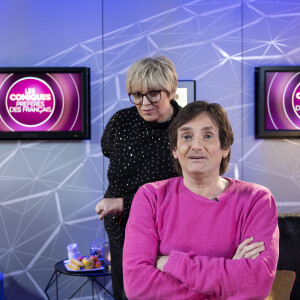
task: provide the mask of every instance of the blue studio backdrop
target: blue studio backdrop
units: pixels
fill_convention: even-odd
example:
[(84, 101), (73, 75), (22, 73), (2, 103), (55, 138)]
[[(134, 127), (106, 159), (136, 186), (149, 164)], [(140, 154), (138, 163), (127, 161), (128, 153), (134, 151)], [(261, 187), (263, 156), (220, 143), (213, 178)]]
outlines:
[[(279, 212), (300, 212), (300, 200), (298, 195), (300, 182), (299, 140), (255, 140), (254, 134), (254, 67), (266, 65), (300, 65), (299, 33), (300, 21), (300, 4), (298, 0), (283, 1), (241, 0), (185, 0), (126, 0), (91, 0), (87, 1), (75, 0), (12, 0), (8, 1), (0, 0), (0, 67), (57, 66), (83, 66), (91, 68), (91, 140), (81, 141), (0, 141), (0, 270), (4, 275), (5, 299), (47, 299), (44, 290), (53, 271), (54, 264), (67, 256), (66, 245), (77, 242), (82, 254), (89, 255), (89, 241), (96, 238), (103, 241), (107, 239), (103, 223), (99, 221), (94, 209), (97, 202), (102, 199), (107, 184), (106, 173), (108, 162), (102, 155), (100, 141), (104, 126), (117, 110), (131, 106), (125, 87), (126, 72), (133, 62), (142, 57), (162, 54), (172, 58), (177, 69), (179, 79), (196, 79), (196, 99), (219, 102), (227, 110), (235, 135), (230, 168), (226, 176), (266, 185), (274, 194)], [(64, 278), (59, 293), (60, 298), (67, 298), (74, 288), (74, 278)], [(77, 295), (78, 299), (91, 299), (91, 289), (87, 287)], [(108, 295), (98, 290), (97, 299), (109, 299)], [(48, 292), (55, 298), (55, 286)], [(104, 283), (111, 290), (111, 281)]]

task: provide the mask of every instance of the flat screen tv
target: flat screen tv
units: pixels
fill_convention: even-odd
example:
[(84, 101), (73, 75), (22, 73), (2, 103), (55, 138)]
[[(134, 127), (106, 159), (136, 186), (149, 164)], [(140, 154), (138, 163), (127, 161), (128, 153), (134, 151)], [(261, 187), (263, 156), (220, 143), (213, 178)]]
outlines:
[(255, 68), (255, 123), (255, 134), (256, 138), (300, 138), (300, 66), (264, 66)]
[(90, 72), (89, 68), (83, 67), (25, 67), (21, 68), (0, 68), (0, 139), (13, 140), (34, 139), (72, 139), (76, 140), (85, 139), (90, 139)]

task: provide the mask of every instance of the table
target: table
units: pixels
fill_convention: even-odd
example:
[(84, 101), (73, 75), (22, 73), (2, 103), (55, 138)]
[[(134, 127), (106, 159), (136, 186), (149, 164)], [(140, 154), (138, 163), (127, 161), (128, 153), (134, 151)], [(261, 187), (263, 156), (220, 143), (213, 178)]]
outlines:
[(58, 279), (62, 274), (72, 276), (87, 277), (87, 280), (67, 299), (70, 299), (74, 297), (88, 282), (91, 282), (92, 286), (92, 299), (94, 299), (94, 293), (95, 283), (99, 286), (109, 294), (113, 297), (113, 294), (101, 284), (102, 283), (97, 280), (97, 277), (101, 276), (105, 277), (107, 276), (111, 276), (111, 272), (110, 271), (106, 269), (91, 271), (82, 272), (78, 271), (78, 272), (75, 271), (71, 272), (67, 270), (64, 264), (64, 260), (62, 260), (55, 264), (54, 269), (54, 271), (45, 289), (45, 295), (46, 293), (48, 299), (50, 299), (48, 294), (47, 292), (50, 287), (55, 283), (56, 285), (56, 299), (58, 300), (58, 290), (59, 286), (58, 283)]

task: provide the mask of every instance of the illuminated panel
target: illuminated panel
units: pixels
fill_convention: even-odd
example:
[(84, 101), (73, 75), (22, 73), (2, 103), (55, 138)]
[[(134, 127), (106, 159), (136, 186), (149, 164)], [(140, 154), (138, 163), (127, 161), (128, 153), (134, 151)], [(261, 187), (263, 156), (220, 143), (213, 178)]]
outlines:
[(81, 77), (80, 73), (33, 73), (29, 75), (28, 73), (2, 73), (0, 76), (0, 131), (50, 131), (82, 131), (81, 96)]
[(265, 126), (266, 130), (300, 130), (300, 72), (266, 72), (266, 122)]

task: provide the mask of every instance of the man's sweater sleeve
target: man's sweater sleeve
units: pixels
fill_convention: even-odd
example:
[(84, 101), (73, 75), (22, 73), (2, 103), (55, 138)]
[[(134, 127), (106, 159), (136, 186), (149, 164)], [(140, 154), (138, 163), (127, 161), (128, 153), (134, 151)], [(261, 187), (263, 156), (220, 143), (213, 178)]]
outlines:
[(129, 219), (126, 227), (124, 248), (123, 253), (123, 270), (124, 286), (127, 297), (132, 300), (138, 299), (147, 300), (179, 299), (178, 297), (180, 294), (181, 299), (206, 299), (201, 297), (195, 292), (189, 289), (179, 280), (173, 276), (155, 268), (158, 245), (158, 239), (155, 222), (155, 208), (152, 203), (148, 200), (147, 193), (144, 185), (137, 192), (133, 200)]
[(278, 258), (278, 252), (279, 234), (277, 222), (277, 214), (275, 202), (272, 195), (264, 191), (260, 191), (256, 197), (244, 218), (243, 223), (243, 229), (241, 235), (241, 242), (249, 237), (254, 237), (254, 241), (264, 241), (266, 249), (255, 260), (243, 258), (238, 260), (198, 256), (193, 253), (185, 253), (177, 251), (171, 251), (167, 264), (164, 267), (164, 271), (180, 281), (191, 290), (215, 296), (219, 299), (265, 299), (270, 291), (275, 276)]

